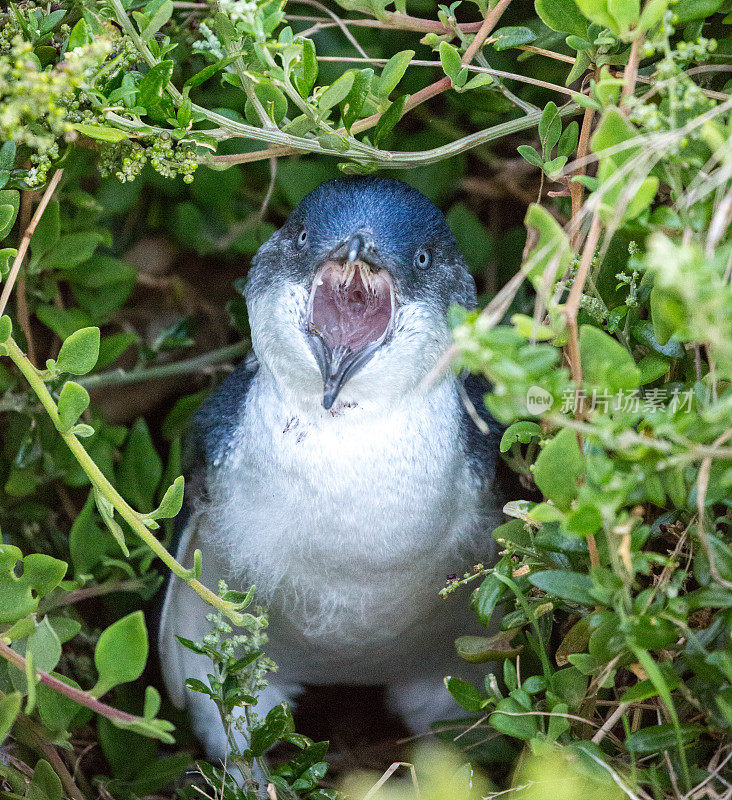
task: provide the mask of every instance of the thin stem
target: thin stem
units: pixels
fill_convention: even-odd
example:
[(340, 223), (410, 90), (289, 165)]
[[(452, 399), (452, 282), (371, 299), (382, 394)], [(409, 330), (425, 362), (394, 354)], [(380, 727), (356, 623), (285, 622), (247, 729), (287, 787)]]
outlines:
[(221, 348), (192, 358), (150, 368), (127, 371), (120, 369), (113, 370), (80, 378), (76, 382), (91, 390), (116, 386), (124, 386), (162, 378), (168, 378), (188, 374), (205, 370), (210, 367), (224, 363), (244, 355), (249, 350), (250, 344), (245, 340), (238, 343)]
[(205, 602), (219, 610), (230, 618), (236, 625), (238, 618), (238, 614), (235, 603), (223, 600), (205, 586), (173, 557), (144, 524), (140, 515), (124, 499), (99, 468), (73, 432), (64, 431), (60, 420), (56, 403), (38, 372), (11, 336), (3, 345), (7, 354), (24, 375), (46, 410), (60, 434), (97, 491), (107, 499), (132, 529), (172, 572), (190, 586)]
[(0, 297), (0, 316), (4, 313), (7, 304), (19, 271), (29, 246), (31, 237), (63, 175), (63, 169), (59, 169), (54, 174), (47, 186), (32, 218), (22, 237), (17, 253)]
[[(395, 168), (408, 169), (436, 162), (514, 133), (537, 126), (541, 118), (541, 113), (537, 112), (484, 129), (437, 148), (413, 153), (394, 151), (371, 151), (379, 157), (372, 159), (359, 156), (355, 159), (368, 163), (374, 163), (386, 168)], [(285, 148), (270, 148), (250, 153), (216, 156), (210, 158), (213, 163), (221, 165), (244, 163), (301, 152), (299, 148), (289, 147)], [(427, 88), (430, 92), (429, 97), (420, 93), (414, 94), (405, 105), (406, 111), (449, 87), (451, 79), (447, 78)], [(381, 114), (360, 121), (352, 127), (352, 132), (360, 132), (375, 125)], [(558, 111), (560, 117), (570, 116), (578, 112), (579, 106), (573, 103), (569, 103)], [(349, 157), (350, 153), (337, 153), (340, 158)], [(309, 145), (308, 150), (313, 151), (318, 149)], [(421, 95), (416, 102), (417, 95)]]
[(135, 592), (147, 586), (145, 580), (138, 578), (125, 580), (113, 581), (69, 591), (47, 604), (41, 602), (40, 609), (53, 609), (74, 604), (115, 592)]
[(31, 741), (34, 748), (46, 758), (61, 781), (66, 794), (72, 800), (86, 800), (60, 756), (56, 748), (47, 738), (40, 726), (28, 717), (22, 715), (17, 719), (15, 724), (20, 726)]
[(470, 63), (475, 55), (480, 50), (486, 39), (497, 23), (512, 0), (500, 0), (488, 14), (477, 32), (475, 37), (470, 45), (465, 52), (461, 62), (464, 66)]
[[(542, 87), (570, 96), (577, 95), (576, 91), (560, 85), (527, 76), (505, 71), (471, 64), (466, 66), (468, 70), (472, 72), (483, 73)], [(325, 62), (358, 63), (387, 64), (388, 59), (382, 58), (372, 58), (329, 56), (317, 56), (318, 60)], [(425, 60), (412, 60), (410, 66), (434, 67), (440, 68), (442, 62)]]
[[(138, 717), (105, 704), (88, 693), (64, 682), (43, 670), (34, 670), (41, 683), (62, 694), (79, 704), (112, 721), (117, 721), (127, 726), (138, 722), (145, 722), (144, 718)], [(26, 674), (26, 659), (14, 650), (0, 637), (0, 656)]]

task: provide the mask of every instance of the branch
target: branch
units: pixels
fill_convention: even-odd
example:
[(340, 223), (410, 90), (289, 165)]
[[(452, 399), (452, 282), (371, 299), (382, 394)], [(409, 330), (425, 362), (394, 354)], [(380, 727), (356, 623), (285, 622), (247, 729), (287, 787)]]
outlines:
[(209, 589), (196, 578), (191, 570), (187, 569), (175, 559), (146, 526), (141, 515), (129, 505), (99, 468), (74, 433), (63, 430), (56, 403), (36, 369), (11, 336), (3, 345), (6, 353), (21, 371), (43, 405), (60, 434), (86, 474), (95, 489), (108, 500), (133, 531), (173, 573), (184, 581), (208, 604), (219, 610), (237, 624), (240, 616), (235, 603), (224, 600)]
[(250, 349), (250, 343), (245, 340), (238, 343), (221, 348), (192, 358), (154, 367), (126, 371), (122, 369), (116, 369), (80, 378), (76, 381), (86, 388), (92, 390), (96, 389), (129, 385), (157, 379), (166, 378), (202, 371), (210, 367), (227, 362), (244, 355)]
[(0, 297), (0, 316), (4, 313), (6, 307), (19, 271), (30, 243), (34, 231), (47, 205), (56, 189), (63, 174), (63, 169), (59, 169), (54, 174), (47, 186), (28, 227), (23, 234), (17, 253)]
[[(143, 718), (133, 715), (115, 708), (104, 703), (82, 690), (67, 684), (54, 676), (42, 670), (34, 670), (41, 683), (62, 694), (77, 703), (105, 717), (111, 721), (129, 725), (149, 722)], [(26, 659), (14, 650), (0, 637), (0, 656), (26, 674)]]

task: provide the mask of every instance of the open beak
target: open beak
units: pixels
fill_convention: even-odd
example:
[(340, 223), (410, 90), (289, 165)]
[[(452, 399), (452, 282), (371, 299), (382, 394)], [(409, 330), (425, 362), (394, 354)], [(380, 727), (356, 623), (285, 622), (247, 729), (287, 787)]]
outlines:
[(363, 260), (364, 241), (360, 235), (356, 235), (338, 250), (343, 253), (340, 259), (332, 257), (325, 261), (315, 277), (310, 294), (308, 312), (308, 341), (323, 378), (323, 407), (330, 409), (347, 381), (370, 360), (391, 334), (397, 305), (392, 278), (386, 270), (375, 268)]

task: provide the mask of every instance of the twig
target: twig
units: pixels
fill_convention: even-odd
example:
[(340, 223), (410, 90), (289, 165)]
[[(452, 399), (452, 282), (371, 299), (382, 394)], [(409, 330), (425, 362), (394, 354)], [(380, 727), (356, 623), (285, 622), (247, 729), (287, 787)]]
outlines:
[[(586, 158), (589, 148), (590, 134), (595, 113), (593, 109), (587, 108), (584, 111), (577, 151), (577, 156), (575, 160), (580, 162), (572, 176), (582, 176), (586, 174), (586, 165), (582, 160)], [(584, 193), (584, 188), (581, 183), (575, 180), (570, 180), (569, 186), (572, 208), (572, 216), (574, 220), (579, 220), (579, 215), (582, 208)], [(580, 227), (578, 223), (572, 242), (573, 247), (577, 250), (580, 234)]]
[[(584, 246), (581, 259), (567, 300), (564, 306), (563, 312), (569, 332), (568, 353), (572, 377), (577, 387), (581, 387), (582, 379), (582, 371), (580, 359), (577, 325), (577, 318), (582, 292), (588, 276), (601, 231), (601, 221), (599, 215), (595, 214)], [(579, 419), (583, 418), (582, 407), (579, 411)]]
[(352, 45), (364, 58), (368, 58), (368, 54), (363, 49), (359, 43), (350, 31), (344, 21), (328, 8), (316, 0), (297, 0), (301, 4), (308, 5), (315, 8), (328, 15), (333, 20), (335, 25), (340, 28), (344, 35)]
[(621, 703), (606, 720), (601, 727), (593, 737), (591, 741), (596, 744), (599, 744), (612, 728), (620, 717), (624, 714), (629, 704), (625, 703)]
[[(26, 339), (29, 357), (33, 364), (38, 364), (30, 321), (27, 298), (25, 269), (20, 268), (17, 279), (16, 300), (16, 316)], [(20, 214), (20, 229), (25, 231), (30, 223), (33, 192), (26, 190), (21, 193)]]
[[(538, 86), (570, 96), (578, 94), (575, 90), (535, 78), (501, 70), (470, 64), (465, 66), (470, 72), (483, 73)], [(318, 60), (324, 62), (387, 64), (388, 58), (369, 58), (338, 56), (317, 56)], [(441, 67), (441, 62), (434, 60), (415, 60), (410, 61), (410, 66), (433, 67), (437, 68)]]
[(508, 6), (512, 0), (500, 0), (488, 14), (473, 40), (461, 59), (463, 66), (470, 64), (473, 58), (480, 49), (488, 36), (494, 28)]
[(414, 765), (408, 762), (393, 762), (390, 766), (382, 775), (379, 779), (371, 788), (363, 798), (362, 800), (370, 800), (378, 791), (391, 777), (399, 767), (406, 767), (410, 769), (413, 786), (415, 790), (416, 797), (419, 798), (420, 794), (419, 785)]
[(0, 315), (3, 314), (29, 245), (31, 237), (63, 175), (63, 169), (59, 169), (54, 174), (47, 186), (32, 218), (22, 237), (17, 253), (0, 297)]
[(249, 342), (245, 340), (192, 358), (154, 367), (126, 371), (122, 369), (116, 369), (94, 375), (90, 375), (77, 379), (78, 383), (91, 390), (116, 386), (130, 385), (156, 379), (167, 378), (202, 371), (209, 367), (230, 361), (244, 355), (250, 348)]
[[(110, 706), (106, 704), (84, 691), (66, 683), (42, 670), (34, 670), (40, 682), (52, 689), (63, 694), (75, 702), (113, 721), (117, 721), (127, 725), (137, 722), (144, 722), (143, 718), (138, 717)], [(24, 673), (26, 669), (26, 659), (14, 650), (0, 638), (0, 656), (12, 664)]]
[[(716, 565), (713, 551), (709, 544), (704, 526), (705, 499), (709, 481), (712, 458), (712, 454), (703, 459), (699, 471), (697, 482), (697, 501), (698, 519), (697, 530), (708, 560), (710, 573), (721, 585), (728, 589), (732, 589), (732, 583), (721, 576)], [(728, 429), (713, 442), (712, 448), (716, 449), (732, 437), (732, 428)]]
[(646, 38), (642, 35), (638, 35), (633, 40), (629, 57), (629, 60), (624, 72), (624, 82), (621, 94), (621, 103), (626, 100), (634, 94), (636, 83), (638, 76), (638, 69), (640, 57), (640, 51)]
[(82, 602), (95, 597), (99, 597), (108, 594), (118, 592), (135, 592), (145, 586), (145, 581), (139, 578), (108, 582), (67, 592), (44, 607), (49, 610)]
[(34, 746), (45, 758), (49, 762), (62, 784), (66, 795), (74, 800), (86, 800), (56, 749), (39, 728), (29, 717), (21, 716), (17, 721), (28, 735)]

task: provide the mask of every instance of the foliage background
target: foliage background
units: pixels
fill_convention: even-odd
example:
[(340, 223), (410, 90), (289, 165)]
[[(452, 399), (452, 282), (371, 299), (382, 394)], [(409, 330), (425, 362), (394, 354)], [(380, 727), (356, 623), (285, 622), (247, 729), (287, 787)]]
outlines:
[[(251, 767), (272, 743), (281, 742), (269, 796), (327, 798), (336, 784), (355, 797), (372, 793), (376, 776), (351, 777), (325, 774), (327, 745), (297, 734), (286, 708), (246, 725), (249, 747), (226, 768), (193, 761), (196, 747), (181, 716), (161, 702), (143, 609), (154, 614), (156, 590), (171, 570), (212, 603), (212, 636), (196, 646), (212, 658), (210, 692), (220, 706), (223, 722), (266, 681), (266, 612), (239, 593), (205, 588), (167, 553), (183, 488), (180, 472), (181, 436), (188, 416), (247, 346), (246, 312), (239, 291), (250, 257), (309, 189), (342, 171), (393, 174), (412, 183), (443, 208), (480, 285), (482, 313), (454, 313), (455, 342), (444, 362), (483, 373), (494, 385), (486, 404), (508, 428), (501, 449), (531, 495), (538, 486), (544, 502), (517, 499), (505, 509), (511, 520), (494, 533), (502, 548), (501, 560), (447, 582), (451, 603), (471, 602), (482, 623), (501, 618), (499, 635), (458, 639), (457, 650), (468, 661), (487, 663), (484, 687), (452, 677), (447, 686), (470, 718), (435, 731), (452, 748), (415, 754), (412, 783), (387, 774), (382, 797), (512, 796), (517, 797), (727, 798), (732, 667), (728, 633), (732, 566), (729, 538), (732, 340), (732, 149), (729, 89), (732, 5), (722, 0), (560, 0), (387, 4), (374, 0), (321, 2), (63, 0), (9, 3), (0, 14), (0, 312), (0, 426), (0, 720), (2, 789), (12, 797), (128, 798), (173, 793), (233, 798), (255, 796)], [(385, 766), (404, 757), (404, 748), (390, 741), (374, 761), (368, 746), (355, 753), (357, 766)], [(537, 387), (549, 393), (539, 415), (525, 404)], [(234, 640), (227, 619), (243, 626)]]

